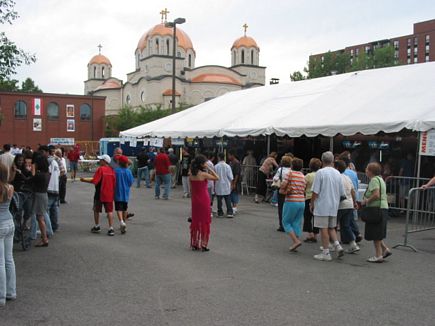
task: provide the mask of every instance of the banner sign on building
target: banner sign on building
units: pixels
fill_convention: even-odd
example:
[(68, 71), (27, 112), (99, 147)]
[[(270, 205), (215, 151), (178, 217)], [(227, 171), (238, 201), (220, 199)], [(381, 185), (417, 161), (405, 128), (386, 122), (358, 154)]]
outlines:
[(163, 147), (163, 140), (164, 142), (163, 138), (154, 138), (150, 139), (150, 146), (155, 147)]
[(435, 156), (435, 129), (431, 129), (431, 130), (423, 132), (421, 132), (420, 139), (420, 155), (429, 156)]
[(75, 143), (75, 139), (73, 138), (50, 138), (50, 143), (54, 145), (60, 145), (69, 146), (73, 146)]
[(74, 106), (73, 104), (67, 104), (66, 107), (66, 117), (69, 118), (73, 118), (75, 117)]
[(73, 119), (67, 119), (67, 132), (75, 132), (75, 120)]
[(40, 98), (34, 98), (33, 101), (33, 115), (36, 116), (41, 116), (42, 114), (42, 99)]
[(129, 142), (129, 146), (132, 147), (136, 147), (137, 145), (137, 139), (135, 138), (131, 138)]

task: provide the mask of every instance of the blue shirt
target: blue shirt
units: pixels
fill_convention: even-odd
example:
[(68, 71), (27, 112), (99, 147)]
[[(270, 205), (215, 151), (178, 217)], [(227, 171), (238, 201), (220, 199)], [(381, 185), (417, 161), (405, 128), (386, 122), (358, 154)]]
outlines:
[(123, 168), (119, 167), (115, 169), (116, 180), (115, 195), (115, 201), (124, 202), (128, 202), (130, 193), (130, 188), (133, 183), (133, 176), (130, 170), (126, 168)]
[(359, 182), (358, 177), (356, 172), (348, 168), (344, 171), (344, 173), (343, 174), (348, 176), (351, 180), (353, 184), (355, 192), (357, 192), (359, 187)]

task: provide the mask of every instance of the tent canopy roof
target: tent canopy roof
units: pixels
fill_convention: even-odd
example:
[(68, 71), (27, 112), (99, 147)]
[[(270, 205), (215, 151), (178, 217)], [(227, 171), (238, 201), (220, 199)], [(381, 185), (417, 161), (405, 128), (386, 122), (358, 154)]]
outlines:
[(299, 137), (303, 135), (313, 137), (318, 135), (333, 136), (337, 134), (350, 135), (361, 133), (366, 135), (375, 134), (381, 131), (388, 133), (397, 132), (405, 128), (416, 131), (424, 131), (435, 128), (435, 62), (361, 71), (290, 83), (231, 92), (207, 102), (152, 122), (121, 132), (122, 137), (194, 137), (251, 136), (275, 134), (282, 136)]

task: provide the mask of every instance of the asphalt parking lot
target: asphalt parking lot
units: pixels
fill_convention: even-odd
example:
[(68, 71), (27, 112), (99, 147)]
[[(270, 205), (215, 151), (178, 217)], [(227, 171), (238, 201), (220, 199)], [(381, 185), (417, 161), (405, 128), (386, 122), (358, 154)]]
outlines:
[[(254, 204), (251, 197), (243, 197), (238, 214), (234, 219), (213, 218), (210, 244), (211, 252), (204, 253), (189, 251), (189, 199), (183, 199), (179, 188), (174, 191), (169, 201), (155, 200), (153, 190), (144, 188), (133, 189), (130, 211), (136, 213), (124, 236), (119, 233), (118, 223), (115, 237), (107, 237), (107, 222), (103, 219), (101, 234), (91, 234), (93, 186), (77, 182), (68, 184), (67, 205), (61, 205), (60, 231), (51, 240), (48, 248), (34, 248), (24, 253), (19, 247), (15, 251), (17, 277), (18, 299), (0, 310), (0, 325), (168, 325), (172, 326), (221, 325), (434, 325), (435, 287), (435, 230), (411, 235), (411, 242), (420, 250), (416, 253), (406, 249), (393, 249), (393, 255), (383, 264), (369, 264), (365, 259), (372, 254), (372, 244), (362, 241), (360, 253), (329, 262), (317, 262), (311, 257), (318, 252), (318, 244), (304, 244), (297, 253), (289, 253), (290, 240), (285, 234), (276, 232), (276, 209), (267, 204)], [(387, 242), (391, 246), (401, 242), (404, 226), (402, 221), (391, 220)]]

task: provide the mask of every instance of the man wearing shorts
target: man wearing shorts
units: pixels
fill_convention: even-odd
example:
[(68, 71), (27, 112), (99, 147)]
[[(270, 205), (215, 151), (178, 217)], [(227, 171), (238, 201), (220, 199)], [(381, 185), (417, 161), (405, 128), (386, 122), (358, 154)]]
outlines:
[(314, 255), (314, 259), (325, 261), (331, 261), (330, 249), (330, 239), (333, 243), (333, 246), (339, 257), (343, 257), (344, 251), (337, 238), (336, 228), (337, 224), (337, 214), (341, 198), (345, 197), (345, 192), (340, 173), (333, 167), (334, 158), (333, 153), (329, 151), (322, 154), (321, 159), (324, 167), (317, 172), (313, 183), (312, 192), (312, 198), (310, 204), (310, 208), (314, 216), (314, 226), (320, 229), (322, 244), (322, 253)]
[(70, 165), (71, 177), (73, 183), (75, 180), (78, 167), (78, 163), (80, 156), (80, 150), (79, 145), (75, 145), (73, 149), (68, 152), (67, 157), (69, 161)]
[(88, 179), (82, 178), (79, 181), (91, 183), (95, 184), (94, 206), (93, 206), (95, 226), (91, 230), (92, 233), (99, 233), (101, 230), (99, 223), (100, 216), (103, 206), (107, 215), (109, 227), (107, 234), (110, 236), (114, 236), (113, 221), (113, 204), (116, 180), (114, 170), (110, 166), (111, 158), (106, 154), (98, 157), (100, 166), (96, 171), (93, 177)]

